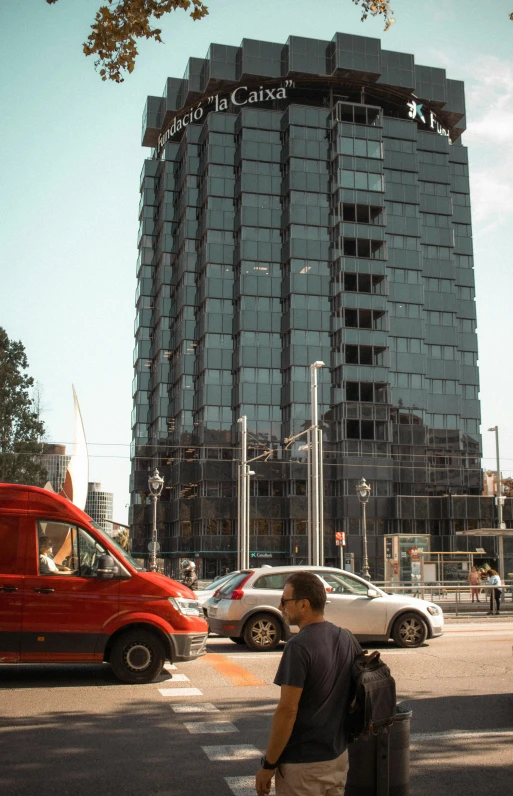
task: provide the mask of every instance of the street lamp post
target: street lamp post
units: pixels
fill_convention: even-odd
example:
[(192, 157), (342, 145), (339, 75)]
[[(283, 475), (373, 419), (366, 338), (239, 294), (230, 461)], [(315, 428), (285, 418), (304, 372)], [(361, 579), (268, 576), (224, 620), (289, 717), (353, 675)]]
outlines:
[(311, 453), (311, 496), (312, 506), (311, 511), (312, 533), (312, 565), (324, 565), (323, 512), (323, 496), (320, 491), (323, 476), (319, 473), (322, 468), (322, 460), (319, 442), (320, 434), (318, 423), (318, 382), (317, 373), (319, 369), (325, 366), (325, 362), (317, 361), (310, 366), (311, 376), (311, 433), (310, 437)]
[(247, 416), (241, 416), (237, 422), (241, 424), (241, 463), (238, 469), (238, 517), (237, 538), (238, 544), (237, 555), (238, 569), (247, 569), (250, 565), (250, 477), (256, 474), (251, 470), (250, 464), (261, 459), (268, 459), (273, 454), (272, 450), (267, 449), (261, 454), (251, 459), (247, 460), (247, 441), (248, 437), (247, 426)]
[(157, 571), (157, 553), (159, 549), (157, 526), (157, 501), (161, 494), (164, 484), (164, 479), (160, 476), (157, 468), (156, 467), (148, 479), (149, 488), (153, 503), (153, 517), (152, 540), (149, 546), (150, 556), (150, 571)]
[(368, 556), (366, 519), (366, 507), (371, 491), (371, 487), (363, 477), (356, 486), (356, 491), (358, 499), (362, 506), (362, 518), (363, 540), (363, 561), (362, 574), (365, 579), (370, 580), (370, 576)]
[(299, 439), (306, 436), (307, 440), (306, 445), (302, 445), (298, 450), (307, 452), (307, 487), (308, 519), (307, 523), (308, 533), (308, 563), (315, 565), (324, 565), (324, 537), (323, 504), (324, 495), (323, 478), (322, 432), (318, 423), (318, 388), (317, 371), (326, 365), (321, 361), (316, 361), (310, 366), (311, 374), (311, 426), (303, 432), (285, 439), (285, 450), (288, 450), (291, 445)]
[(496, 502), (497, 508), (498, 528), (501, 529), (505, 528), (505, 524), (503, 522), (503, 513), (502, 498), (501, 479), (500, 460), (499, 447), (499, 429), (497, 425), (487, 430), (491, 432), (495, 432), (496, 454), (497, 478), (497, 493)]

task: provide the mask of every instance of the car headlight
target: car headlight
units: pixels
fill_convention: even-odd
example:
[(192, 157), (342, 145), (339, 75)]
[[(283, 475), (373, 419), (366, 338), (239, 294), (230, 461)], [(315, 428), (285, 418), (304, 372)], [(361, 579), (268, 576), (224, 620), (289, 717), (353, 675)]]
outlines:
[(433, 616), (442, 614), (442, 612), (441, 608), (436, 605), (428, 605), (427, 607), (427, 611)]
[(183, 615), (190, 616), (202, 616), (203, 613), (197, 600), (182, 598), (174, 598), (170, 597), (168, 599), (172, 606)]

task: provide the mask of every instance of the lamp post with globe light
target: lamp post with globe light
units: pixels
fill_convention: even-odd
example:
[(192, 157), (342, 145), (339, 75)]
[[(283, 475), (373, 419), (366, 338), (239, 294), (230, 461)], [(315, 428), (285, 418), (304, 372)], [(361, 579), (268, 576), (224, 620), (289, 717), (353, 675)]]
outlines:
[(370, 576), (368, 556), (366, 517), (366, 507), (371, 491), (371, 487), (363, 477), (356, 486), (356, 491), (358, 499), (362, 506), (362, 517), (363, 539), (363, 561), (362, 574), (365, 579), (370, 580)]
[(157, 554), (159, 547), (157, 536), (157, 502), (162, 492), (164, 484), (164, 479), (160, 476), (157, 468), (156, 467), (148, 479), (148, 483), (153, 504), (153, 516), (152, 539), (149, 545), (150, 557), (150, 562), (149, 567), (150, 571), (157, 571)]

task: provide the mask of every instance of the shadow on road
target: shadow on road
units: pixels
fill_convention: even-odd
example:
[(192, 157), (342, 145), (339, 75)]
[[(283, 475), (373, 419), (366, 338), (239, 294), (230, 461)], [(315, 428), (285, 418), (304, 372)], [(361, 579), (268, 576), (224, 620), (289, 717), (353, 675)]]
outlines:
[[(102, 691), (98, 690), (88, 712), (68, 709), (56, 699), (55, 711), (0, 721), (0, 744), (2, 748), (2, 764), (0, 768), (0, 793), (22, 796), (96, 796), (100, 793), (110, 794), (121, 793), (125, 796), (190, 796), (229, 796), (231, 792), (222, 777), (251, 775), (258, 766), (258, 758), (240, 761), (210, 762), (200, 746), (219, 743), (253, 744), (260, 751), (265, 742), (275, 701), (262, 700), (251, 713), (247, 701), (216, 701), (220, 714), (175, 715), (168, 700), (157, 703), (141, 700), (125, 702), (118, 708), (102, 709)], [(183, 725), (184, 721), (222, 720), (234, 721), (239, 731), (236, 735), (190, 735)]]
[(513, 695), (500, 694), (447, 696), (438, 698), (418, 696), (414, 699), (401, 700), (401, 706), (412, 710), (411, 733), (411, 796), (432, 796), (436, 794), (449, 794), (453, 796), (480, 796), (484, 793), (494, 793), (501, 796), (511, 793), (512, 774), (511, 752), (513, 737), (512, 721), (513, 709)]
[[(261, 751), (265, 745), (276, 700), (252, 702), (247, 699), (215, 700), (219, 714), (177, 714), (172, 709), (174, 702), (156, 697), (155, 686), (130, 687), (118, 684), (108, 667), (15, 667), (1, 666), (0, 679), (5, 683), (7, 674), (10, 687), (23, 690), (38, 687), (52, 689), (52, 710), (40, 711), (36, 702), (30, 715), (0, 720), (0, 793), (18, 796), (95, 796), (100, 793), (136, 796), (231, 796), (223, 777), (249, 775), (257, 768), (258, 758), (220, 762), (209, 762), (201, 747), (218, 744), (251, 744)], [(511, 761), (513, 698), (510, 694), (464, 695), (434, 698), (418, 692), (416, 698), (401, 700), (401, 705), (412, 710), (411, 796), (470, 796), (488, 793), (504, 796), (511, 792), (512, 770)], [(233, 722), (239, 732), (231, 735), (190, 735), (184, 726), (184, 721), (224, 721)], [(73, 709), (73, 693), (61, 689), (96, 685), (84, 692), (89, 703), (83, 710)]]

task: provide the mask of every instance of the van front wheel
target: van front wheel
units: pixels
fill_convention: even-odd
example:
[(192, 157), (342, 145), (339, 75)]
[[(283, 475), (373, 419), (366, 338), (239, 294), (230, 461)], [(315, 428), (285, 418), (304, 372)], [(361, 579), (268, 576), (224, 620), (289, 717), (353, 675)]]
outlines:
[(157, 636), (150, 632), (143, 630), (132, 630), (123, 634), (113, 641), (110, 657), (110, 663), (115, 675), (120, 681), (131, 684), (142, 684), (152, 682), (161, 672), (166, 659), (164, 646)]

